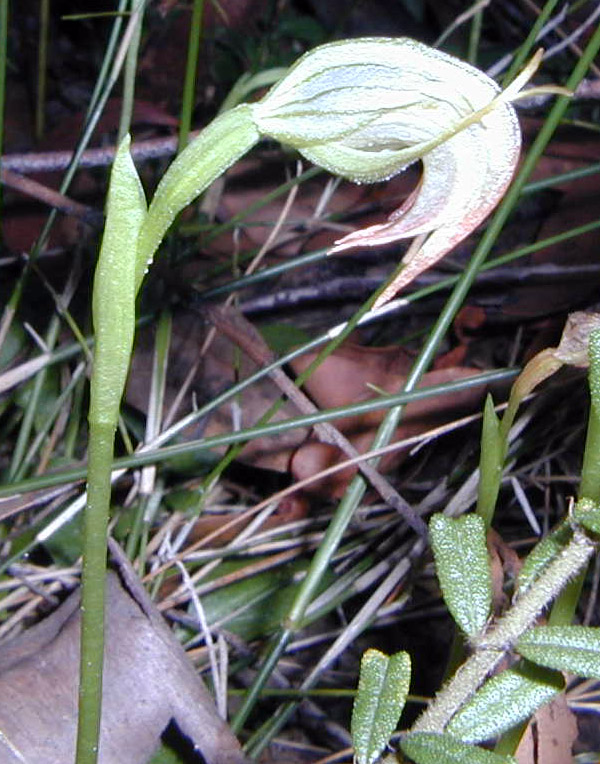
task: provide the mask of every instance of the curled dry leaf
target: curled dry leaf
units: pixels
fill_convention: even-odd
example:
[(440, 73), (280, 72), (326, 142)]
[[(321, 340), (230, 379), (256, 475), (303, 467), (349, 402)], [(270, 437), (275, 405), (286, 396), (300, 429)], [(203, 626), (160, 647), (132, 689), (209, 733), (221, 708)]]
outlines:
[(579, 311), (569, 314), (558, 347), (554, 349), (554, 355), (562, 363), (584, 368), (589, 367), (589, 358), (588, 351), (591, 332), (600, 330), (600, 313)]

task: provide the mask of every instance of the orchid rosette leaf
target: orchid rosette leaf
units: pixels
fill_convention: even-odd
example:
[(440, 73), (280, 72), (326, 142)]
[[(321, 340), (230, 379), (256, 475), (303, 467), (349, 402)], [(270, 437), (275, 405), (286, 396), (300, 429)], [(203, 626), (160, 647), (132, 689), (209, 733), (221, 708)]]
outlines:
[(417, 191), (384, 223), (351, 234), (338, 241), (331, 252), (338, 252), (357, 246), (375, 246), (422, 234), (430, 234), (421, 248), (407, 263), (399, 278), (379, 300), (379, 305), (437, 261), (481, 223), (501, 199), (513, 175), (520, 153), (521, 135), (515, 111), (493, 80), (469, 64), (407, 38), (366, 38), (323, 45), (302, 57), (260, 103), (253, 106), (253, 117), (260, 132), (291, 144), (310, 160), (332, 172), (358, 182), (373, 182), (390, 178), (421, 158), (424, 171)]

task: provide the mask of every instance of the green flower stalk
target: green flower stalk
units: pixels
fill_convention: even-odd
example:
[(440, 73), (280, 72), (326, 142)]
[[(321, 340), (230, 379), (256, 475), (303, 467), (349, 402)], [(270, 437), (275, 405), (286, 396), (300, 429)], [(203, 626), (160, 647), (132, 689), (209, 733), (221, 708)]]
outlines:
[(82, 617), (82, 649), (77, 764), (92, 764), (97, 760), (101, 690), (106, 542), (114, 436), (133, 343), (136, 294), (162, 239), (177, 215), (264, 136), (281, 140), (327, 170), (357, 182), (376, 182), (393, 176), (418, 159), (423, 159), (424, 179), (407, 204), (394, 214), (389, 223), (338, 246), (371, 245), (431, 231), (419, 259), (416, 255), (407, 266), (407, 273), (416, 261), (422, 270), (470, 232), (499, 200), (511, 178), (520, 150), (520, 134), (514, 110), (507, 100), (522, 86), (520, 80), (504, 98), (493, 80), (467, 64), (408, 39), (367, 38), (324, 45), (303, 56), (259, 103), (241, 105), (219, 115), (175, 160), (162, 179), (148, 209), (130, 154), (128, 137), (120, 144), (111, 175), (105, 230), (94, 283), (93, 312), (96, 339), (91, 387), (88, 487), (83, 556)]
[(167, 231), (179, 213), (259, 141), (260, 135), (252, 118), (251, 106), (243, 104), (221, 114), (200, 133), (178, 156), (160, 181), (148, 211), (148, 217), (140, 235), (137, 250), (136, 289), (139, 287), (157, 249)]
[(114, 437), (133, 344), (135, 323), (136, 267), (135, 255), (138, 237), (146, 217), (146, 203), (142, 187), (129, 153), (129, 136), (121, 144), (114, 161), (107, 203), (107, 219), (94, 282), (92, 311), (96, 338), (90, 392), (87, 502), (84, 521), (81, 610), (81, 647), (77, 752), (77, 764), (93, 764), (97, 759), (102, 683), (106, 550)]

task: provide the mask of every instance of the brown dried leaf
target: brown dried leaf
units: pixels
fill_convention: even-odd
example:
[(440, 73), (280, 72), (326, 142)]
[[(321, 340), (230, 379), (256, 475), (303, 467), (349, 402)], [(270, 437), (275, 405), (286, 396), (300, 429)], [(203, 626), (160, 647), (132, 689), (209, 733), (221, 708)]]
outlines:
[(566, 699), (564, 694), (560, 694), (550, 703), (539, 709), (527, 727), (516, 753), (517, 764), (566, 764), (573, 761), (572, 748), (577, 736), (577, 725), (575, 717), (568, 707)]
[[(216, 711), (211, 697), (179, 644), (131, 571), (125, 582), (114, 572), (108, 574), (107, 634), (104, 673), (104, 695), (99, 764), (144, 764), (158, 746), (162, 732), (174, 720), (179, 728), (196, 746), (209, 764), (241, 764), (245, 759), (235, 738)], [(74, 761), (77, 711), (77, 689), (80, 621), (78, 593), (73, 593), (52, 615), (14, 639), (3, 643), (0, 649), (0, 693), (4, 701), (0, 704), (0, 760), (9, 764), (63, 764)]]
[(569, 315), (559, 344), (555, 351), (555, 357), (564, 363), (584, 368), (589, 366), (588, 346), (591, 332), (600, 329), (600, 313), (579, 311)]
[[(320, 408), (329, 408), (375, 397), (368, 384), (390, 392), (402, 389), (409, 359), (396, 347), (375, 349), (346, 345), (331, 356), (313, 373), (305, 388)], [(395, 441), (418, 435), (435, 426), (450, 420), (460, 412), (472, 410), (479, 405), (485, 392), (483, 388), (475, 388), (407, 404), (400, 428), (395, 433)], [(291, 472), (298, 481), (340, 462), (344, 458), (335, 446), (319, 443), (311, 439), (295, 452), (290, 463)], [(335, 425), (350, 441), (359, 453), (366, 453), (372, 442), (377, 428), (385, 415), (385, 411), (376, 411), (338, 420)], [(323, 481), (315, 482), (309, 490), (339, 497), (355, 473), (355, 468), (348, 468)], [(425, 387), (440, 384), (476, 374), (477, 370), (465, 367), (435, 370), (425, 375), (420, 386)], [(403, 461), (407, 450), (398, 450), (383, 457), (378, 468), (382, 472), (390, 471)], [(292, 365), (298, 374), (315, 358), (311, 353), (294, 360)]]

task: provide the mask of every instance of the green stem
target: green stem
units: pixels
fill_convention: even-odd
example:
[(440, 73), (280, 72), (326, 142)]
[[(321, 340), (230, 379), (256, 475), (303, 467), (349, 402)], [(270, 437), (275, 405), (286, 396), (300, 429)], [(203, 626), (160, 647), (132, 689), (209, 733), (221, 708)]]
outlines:
[(124, 68), (123, 93), (117, 144), (121, 142), (130, 129), (134, 103), (138, 52), (140, 44), (145, 0), (131, 0), (131, 13), (132, 21), (135, 25), (127, 52)]
[[(43, 391), (48, 372), (48, 368), (41, 368), (34, 381), (31, 393), (13, 452), (9, 472), (9, 480), (14, 480), (19, 473), (30, 439), (34, 424), (35, 417)], [(58, 338), (60, 327), (60, 317), (55, 314), (51, 319), (44, 341), (47, 348), (52, 350)]]
[(475, 13), (471, 22), (469, 36), (467, 59), (472, 65), (477, 66), (477, 57), (481, 35), (483, 16), (483, 8)]
[(589, 414), (587, 432), (579, 493), (579, 498), (587, 498), (593, 500), (596, 504), (600, 503), (600, 413), (592, 402)]
[(178, 154), (187, 146), (190, 129), (193, 110), (200, 45), (202, 34), (202, 23), (204, 7), (204, 0), (194, 0), (188, 45), (182, 104), (178, 142)]
[(539, 14), (538, 17), (532, 26), (528, 35), (524, 42), (519, 48), (510, 66), (503, 79), (502, 85), (505, 87), (511, 82), (522, 67), (530, 52), (535, 43), (537, 37), (544, 25), (549, 19), (554, 9), (558, 3), (558, 0), (548, 0)]
[(79, 381), (85, 366), (82, 362), (72, 375), (70, 381), (60, 393), (46, 414), (44, 422), (39, 429), (15, 476), (15, 480), (21, 479), (40, 450), (46, 440), (48, 434), (55, 423), (65, 404), (69, 405), (68, 399), (72, 394), (73, 390)]
[(112, 61), (119, 41), (119, 37), (125, 16), (128, 0), (119, 0), (115, 13), (115, 17), (111, 29), (105, 48), (102, 62), (86, 112), (86, 119), (88, 119), (93, 113), (99, 100), (102, 96), (103, 89), (108, 78)]
[(85, 550), (82, 567), (82, 593), (81, 606), (82, 620), (80, 663), (79, 713), (77, 737), (77, 764), (96, 764), (98, 753), (98, 743), (102, 694), (102, 672), (103, 666), (106, 554), (106, 542), (111, 489), (110, 477), (112, 464), (115, 428), (110, 424), (90, 420), (90, 432), (88, 462), (88, 498), (84, 518), (83, 545)]
[(258, 142), (260, 135), (254, 123), (250, 106), (243, 104), (218, 116), (178, 156), (168, 169), (158, 186), (150, 206), (147, 218), (138, 242), (138, 264), (136, 276), (136, 292), (139, 287), (149, 264), (165, 234), (179, 212), (196, 198), (214, 181)]

